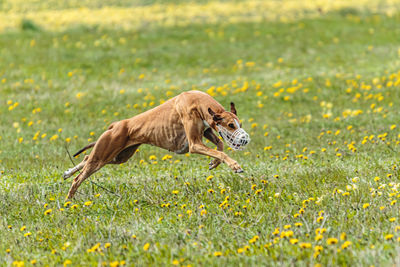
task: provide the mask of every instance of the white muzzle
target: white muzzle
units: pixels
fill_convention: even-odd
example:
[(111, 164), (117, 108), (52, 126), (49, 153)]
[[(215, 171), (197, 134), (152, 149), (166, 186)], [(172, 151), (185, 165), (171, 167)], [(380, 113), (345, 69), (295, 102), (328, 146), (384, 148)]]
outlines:
[(251, 139), (249, 135), (244, 129), (240, 128), (239, 128), (232, 133), (225, 128), (219, 125), (216, 126), (220, 135), (228, 145), (230, 147), (234, 150), (242, 150), (249, 144)]

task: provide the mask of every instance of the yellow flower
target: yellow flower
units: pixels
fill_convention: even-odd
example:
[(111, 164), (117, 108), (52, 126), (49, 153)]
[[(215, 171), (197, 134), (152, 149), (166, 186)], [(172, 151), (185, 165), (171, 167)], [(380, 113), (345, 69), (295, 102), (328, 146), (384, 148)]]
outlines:
[(338, 242), (338, 239), (336, 238), (328, 238), (326, 242), (328, 245), (335, 244), (339, 243)]
[(149, 249), (150, 245), (151, 244), (147, 243), (143, 246), (143, 250), (146, 251)]
[(309, 243), (301, 243), (300, 242), (299, 247), (304, 249), (307, 248), (311, 248), (311, 244)]
[(52, 211), (52, 209), (47, 209), (44, 213), (44, 215), (47, 215), (51, 213)]
[(216, 251), (215, 253), (214, 251), (214, 256), (217, 257), (218, 257), (222, 256), (222, 252), (218, 251)]
[(319, 241), (319, 240), (323, 239), (323, 235), (319, 234), (317, 236), (316, 234), (315, 241)]
[(65, 267), (70, 264), (72, 264), (72, 261), (68, 259), (64, 261), (63, 266)]
[(252, 244), (256, 242), (259, 238), (259, 236), (255, 235), (257, 236), (255, 236), (251, 239), (249, 241), (250, 244)]
[(341, 249), (345, 249), (349, 247), (352, 243), (351, 241), (345, 241), (342, 245), (341, 247), (343, 248)]
[(341, 240), (345, 240), (347, 235), (345, 235), (347, 234), (343, 232), (342, 234), (341, 232), (340, 238)]
[(33, 233), (30, 232), (28, 232), (24, 234), (24, 237), (27, 237), (31, 235)]
[(111, 243), (105, 243), (104, 248), (109, 248), (111, 245)]
[(394, 236), (393, 234), (389, 234), (385, 235), (385, 240), (392, 240)]
[(321, 252), (323, 249), (323, 247), (319, 245), (315, 246), (314, 250), (318, 252)]
[(294, 238), (292, 239), (290, 239), (290, 243), (293, 244), (297, 244), (299, 240)]
[(110, 267), (118, 267), (120, 265), (119, 261), (112, 261), (114, 262), (110, 262), (109, 266), (110, 264)]
[(371, 205), (369, 203), (365, 203), (364, 205), (363, 203), (363, 209), (365, 209), (369, 207)]

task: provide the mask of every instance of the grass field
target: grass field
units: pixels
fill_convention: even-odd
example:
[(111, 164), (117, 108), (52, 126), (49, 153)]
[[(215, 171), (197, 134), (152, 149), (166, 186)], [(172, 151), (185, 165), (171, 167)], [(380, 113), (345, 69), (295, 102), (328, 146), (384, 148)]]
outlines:
[[(0, 266), (76, 266), (169, 265), (186, 266), (257, 265), (278, 266), (308, 265), (314, 266), (357, 265), (391, 266), (400, 264), (400, 191), (399, 171), (400, 131), (400, 1), (217, 1), (109, 1), (108, 6), (99, 1), (20, 1), (2, 0), (0, 7)], [(120, 166), (106, 166), (83, 183), (73, 201), (64, 200), (72, 180), (62, 181), (61, 174), (73, 165), (66, 152), (66, 146), (71, 154), (97, 138), (111, 122), (131, 117), (151, 108), (180, 93), (192, 89), (205, 91), (226, 107), (234, 101), (245, 129), (251, 134), (252, 142), (246, 151), (236, 152), (225, 149), (246, 171), (235, 175), (224, 163), (213, 171), (208, 170), (209, 158), (198, 155), (176, 155), (154, 147), (144, 146), (126, 163)]]

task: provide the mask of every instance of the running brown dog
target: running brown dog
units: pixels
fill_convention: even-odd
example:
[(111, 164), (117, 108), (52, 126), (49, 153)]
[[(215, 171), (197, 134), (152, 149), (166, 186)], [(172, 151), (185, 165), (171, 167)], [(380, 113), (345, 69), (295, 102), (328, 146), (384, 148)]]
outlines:
[[(244, 172), (239, 164), (223, 152), (223, 143), (211, 130), (217, 131), (234, 150), (242, 150), (250, 141), (249, 135), (242, 129), (236, 114), (235, 104), (231, 103), (231, 112), (225, 111), (224, 107), (206, 93), (198, 91), (188, 91), (181, 94), (152, 109), (131, 118), (112, 123), (96, 142), (89, 144), (74, 155), (75, 157), (87, 149), (93, 147), (91, 153), (85, 156), (84, 160), (76, 166), (64, 172), (63, 178), (67, 179), (79, 170), (83, 169), (81, 173), (74, 178), (67, 198), (72, 198), (83, 181), (106, 164), (120, 164), (126, 162), (135, 152), (141, 144), (150, 144), (180, 154), (189, 152), (201, 154), (213, 157), (209, 169), (215, 168), (222, 162), (226, 163), (234, 172)], [(217, 151), (208, 147), (201, 141), (203, 136), (209, 140), (217, 146)]]

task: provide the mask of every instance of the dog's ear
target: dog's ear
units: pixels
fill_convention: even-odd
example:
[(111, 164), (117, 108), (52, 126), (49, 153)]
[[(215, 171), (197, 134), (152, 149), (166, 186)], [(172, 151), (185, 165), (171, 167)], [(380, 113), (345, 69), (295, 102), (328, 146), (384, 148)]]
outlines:
[(235, 108), (235, 104), (232, 102), (230, 103), (231, 113), (232, 113), (236, 115), (237, 115), (237, 112)]
[(218, 114), (217, 114), (210, 108), (208, 108), (209, 115), (210, 114), (213, 118), (213, 120), (217, 122), (217, 121), (221, 121), (222, 119), (222, 117)]

